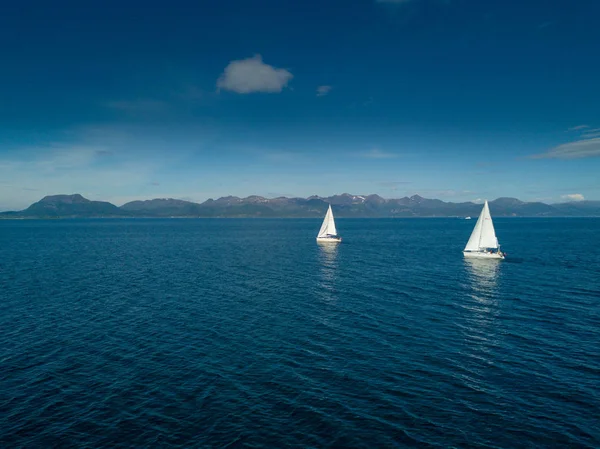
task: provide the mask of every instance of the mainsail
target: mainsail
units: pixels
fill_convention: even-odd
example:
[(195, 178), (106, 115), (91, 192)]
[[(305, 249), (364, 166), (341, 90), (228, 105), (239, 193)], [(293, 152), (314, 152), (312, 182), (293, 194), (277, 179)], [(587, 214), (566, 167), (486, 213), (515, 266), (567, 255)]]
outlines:
[(478, 251), (485, 248), (498, 248), (498, 241), (496, 237), (494, 228), (487, 201), (485, 201), (484, 206), (473, 231), (464, 250), (467, 251)]
[(328, 235), (337, 235), (337, 232), (332, 211), (330, 204), (329, 207), (321, 227), (318, 236), (318, 238), (324, 237)]

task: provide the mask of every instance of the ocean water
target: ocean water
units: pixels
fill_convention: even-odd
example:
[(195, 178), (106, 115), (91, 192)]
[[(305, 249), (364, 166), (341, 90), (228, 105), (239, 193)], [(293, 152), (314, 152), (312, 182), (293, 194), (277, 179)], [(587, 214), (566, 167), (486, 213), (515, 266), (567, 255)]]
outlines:
[(498, 219), (495, 224), (507, 261), (464, 261), (461, 251), (476, 221), (453, 219), (339, 219), (336, 224), (345, 241), (340, 246), (322, 247), (314, 242), (321, 220), (219, 219), (0, 221), (0, 448), (105, 447), (391, 448), (396, 447), (481, 448), (600, 447), (600, 219)]

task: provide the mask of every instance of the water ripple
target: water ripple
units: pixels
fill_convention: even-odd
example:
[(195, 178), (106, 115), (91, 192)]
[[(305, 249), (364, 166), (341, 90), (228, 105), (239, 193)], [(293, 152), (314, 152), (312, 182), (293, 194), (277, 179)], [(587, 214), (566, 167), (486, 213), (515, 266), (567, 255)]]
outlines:
[[(464, 260), (460, 251), (471, 230), (463, 220), (414, 220), (339, 220), (346, 241), (338, 246), (315, 245), (314, 234), (319, 224), (316, 220), (93, 220), (0, 222), (0, 447), (375, 447), (486, 448), (599, 447), (600, 373), (600, 261), (589, 252), (589, 244), (597, 238), (598, 220), (497, 220), (496, 228), (511, 258), (504, 262)], [(532, 252), (531, 241), (546, 242)]]

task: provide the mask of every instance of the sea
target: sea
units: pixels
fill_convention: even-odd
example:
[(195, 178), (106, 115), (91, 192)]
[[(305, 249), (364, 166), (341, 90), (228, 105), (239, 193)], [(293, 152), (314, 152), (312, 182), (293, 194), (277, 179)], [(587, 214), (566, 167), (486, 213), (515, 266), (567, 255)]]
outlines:
[(534, 448), (599, 448), (600, 440), (600, 218), (494, 218), (506, 261), (465, 260), (461, 252), (476, 221), (453, 218), (407, 219), (338, 219), (336, 224), (344, 242), (324, 247), (315, 242), (321, 219), (142, 219), (0, 220), (0, 447), (7, 448)]

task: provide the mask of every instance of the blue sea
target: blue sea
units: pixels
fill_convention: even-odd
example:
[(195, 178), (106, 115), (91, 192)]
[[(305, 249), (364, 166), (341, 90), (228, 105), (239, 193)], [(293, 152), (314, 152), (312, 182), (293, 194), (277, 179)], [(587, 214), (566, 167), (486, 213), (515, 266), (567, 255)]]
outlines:
[(320, 246), (314, 241), (321, 219), (198, 219), (0, 220), (0, 448), (107, 447), (214, 448), (598, 448), (600, 442), (600, 219), (496, 218), (496, 230), (508, 259), (502, 262), (465, 260), (461, 252), (476, 222), (458, 219), (338, 219), (337, 226), (345, 241), (338, 246)]

